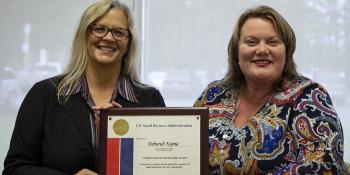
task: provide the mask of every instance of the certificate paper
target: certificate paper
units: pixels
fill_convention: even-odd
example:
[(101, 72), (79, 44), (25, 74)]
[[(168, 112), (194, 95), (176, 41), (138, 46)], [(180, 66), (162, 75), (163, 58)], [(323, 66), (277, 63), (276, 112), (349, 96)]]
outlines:
[[(162, 112), (152, 109), (141, 114), (136, 115), (130, 114), (118, 114), (114, 112), (110, 113), (106, 118), (106, 141), (101, 145), (107, 151), (102, 151), (102, 159), (106, 161), (102, 165), (106, 170), (99, 174), (114, 175), (180, 175), (184, 174), (197, 175), (206, 174), (202, 171), (207, 171), (207, 161), (205, 162), (201, 159), (207, 159), (208, 149), (207, 143), (208, 136), (203, 137), (203, 132), (207, 134), (207, 127), (201, 126), (208, 120), (207, 115), (196, 114), (194, 108), (179, 109), (161, 108)], [(206, 111), (204, 108), (201, 112)]]

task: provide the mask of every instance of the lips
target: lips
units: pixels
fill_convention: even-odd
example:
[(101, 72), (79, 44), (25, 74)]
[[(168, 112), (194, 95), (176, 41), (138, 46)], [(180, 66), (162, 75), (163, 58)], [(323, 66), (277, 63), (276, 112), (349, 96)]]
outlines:
[(252, 62), (259, 66), (265, 66), (271, 63), (271, 61), (269, 60), (253, 60)]
[(97, 48), (105, 52), (115, 52), (117, 49), (113, 47), (109, 46), (97, 46)]

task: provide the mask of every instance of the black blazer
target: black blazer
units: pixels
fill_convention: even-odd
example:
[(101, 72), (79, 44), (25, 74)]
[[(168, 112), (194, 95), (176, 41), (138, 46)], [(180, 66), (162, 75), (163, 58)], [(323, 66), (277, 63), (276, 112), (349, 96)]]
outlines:
[[(54, 175), (73, 174), (84, 168), (87, 168), (96, 171), (95, 155), (92, 143), (92, 137), (90, 123), (90, 110), (87, 104), (80, 94), (71, 96), (67, 102), (63, 105), (58, 102), (57, 91), (58, 78), (51, 78), (37, 83), (33, 86), (26, 96), (19, 110), (10, 144), (9, 150), (4, 162), (4, 168), (3, 175)], [(152, 87), (135, 85), (134, 87), (139, 103), (132, 103), (118, 96), (116, 101), (124, 107), (165, 107), (164, 101), (159, 91)]]

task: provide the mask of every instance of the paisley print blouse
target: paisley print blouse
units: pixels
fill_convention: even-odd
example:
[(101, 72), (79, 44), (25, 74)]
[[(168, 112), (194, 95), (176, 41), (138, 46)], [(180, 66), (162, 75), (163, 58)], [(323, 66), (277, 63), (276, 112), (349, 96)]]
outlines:
[(208, 85), (208, 86), (196, 102), (194, 106), (204, 106), (209, 107), (209, 167), (210, 173), (214, 175), (239, 174), (344, 174), (343, 169), (343, 134), (341, 124), (333, 105), (329, 95), (323, 87), (313, 81), (303, 78), (299, 78), (298, 80), (286, 82), (284, 90), (279, 92), (275, 92), (271, 99), (258, 111), (246, 125), (241, 128), (234, 128), (235, 105), (237, 104), (236, 89), (232, 89), (222, 81), (215, 81)]

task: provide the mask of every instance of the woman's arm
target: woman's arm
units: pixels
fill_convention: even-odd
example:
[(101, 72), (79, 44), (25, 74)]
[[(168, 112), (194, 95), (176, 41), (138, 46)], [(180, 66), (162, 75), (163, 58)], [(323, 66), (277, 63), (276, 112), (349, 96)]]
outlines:
[(317, 84), (312, 84), (304, 89), (303, 93), (298, 97), (292, 109), (288, 124), (293, 133), (296, 137), (295, 143), (297, 143), (297, 157), (295, 163), (276, 170), (273, 174), (328, 174), (326, 173), (335, 174), (343, 174), (344, 165), (343, 160), (343, 144), (344, 138), (341, 124), (328, 93), (321, 87)]
[(153, 96), (153, 107), (164, 107), (166, 106), (164, 102), (164, 100), (160, 92), (158, 91), (160, 90), (155, 89)]
[(30, 175), (34, 174), (39, 175), (61, 175), (66, 174), (42, 165), (42, 142), (45, 135), (44, 130), (44, 121), (49, 99), (51, 98), (48, 92), (49, 91), (48, 86), (43, 86), (43, 84), (36, 83), (31, 89), (26, 96), (19, 110), (10, 144), (9, 150), (4, 162), (4, 168), (3, 175), (26, 175), (26, 174)]

